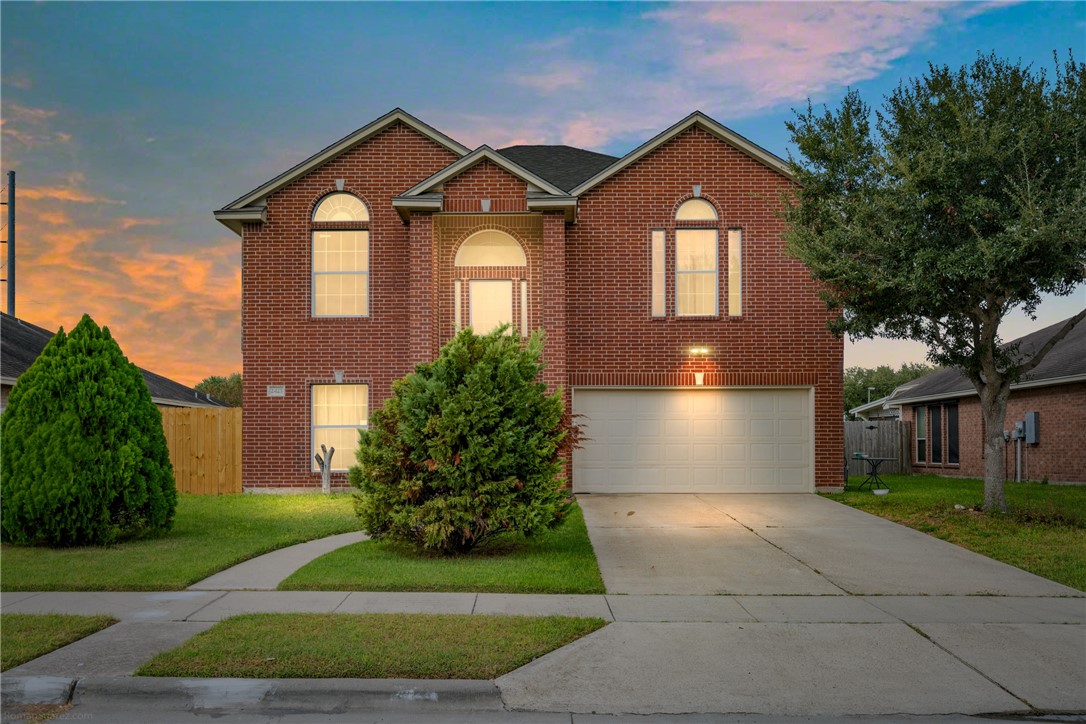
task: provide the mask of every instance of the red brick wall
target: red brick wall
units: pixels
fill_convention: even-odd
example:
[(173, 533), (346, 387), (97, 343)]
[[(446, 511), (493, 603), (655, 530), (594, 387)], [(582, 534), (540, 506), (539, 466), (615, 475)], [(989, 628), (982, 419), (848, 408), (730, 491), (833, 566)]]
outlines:
[[(395, 124), (269, 197), (266, 223), (245, 225), (242, 245), (243, 267), (242, 313), (244, 370), (243, 481), (245, 488), (320, 485), (319, 473), (310, 473), (310, 384), (334, 382), (333, 370), (344, 370), (346, 382), (368, 382), (371, 411), (389, 395), (392, 381), (411, 371), (409, 308), (409, 231), (391, 204), (391, 198), (455, 161), (457, 156), (402, 124)], [(337, 319), (311, 317), (311, 213), (321, 197), (335, 190), (335, 179), (346, 179), (345, 189), (365, 200), (370, 212), (370, 316), (363, 318)], [(266, 385), (286, 385), (286, 398), (267, 398)], [(337, 451), (334, 462), (343, 464), (346, 451)], [(346, 484), (343, 474), (333, 476), (334, 485)]]
[[(1086, 383), (1012, 391), (1009, 399), (1004, 429), (1009, 430), (1029, 412), (1039, 412), (1039, 443), (1035, 445), (1022, 444), (1022, 479), (1086, 483)], [(914, 472), (983, 478), (983, 424), (979, 400), (976, 396), (959, 400), (959, 432), (960, 466), (914, 463)], [(1015, 477), (1016, 454), (1014, 442), (1008, 442), (1005, 451), (1005, 478), (1012, 481)], [(902, 419), (914, 421), (913, 407), (909, 406), (902, 409)], [(946, 431), (943, 424), (943, 449), (946, 450)], [(915, 435), (912, 455), (915, 461)]]
[(484, 160), (444, 184), (443, 210), (447, 212), (460, 213), (481, 212), (481, 200), (487, 199), (491, 200), (490, 213), (522, 212), (527, 210), (526, 183), (489, 161)]
[[(840, 486), (844, 440), (841, 421), (843, 344), (826, 331), (827, 312), (803, 266), (785, 254), (782, 238), (783, 224), (775, 215), (781, 193), (789, 191), (791, 182), (698, 128), (690, 129), (581, 197), (577, 224), (567, 228), (568, 362), (571, 384), (650, 385), (690, 385), (695, 372), (705, 372), (707, 385), (803, 385), (815, 388), (815, 478), (817, 486)], [(701, 184), (701, 196), (715, 205), (718, 213), (719, 318), (707, 320), (675, 317), (674, 214), (679, 204), (691, 197), (694, 184)], [(667, 317), (651, 318), (650, 233), (653, 228), (667, 229)], [(737, 226), (743, 228), (743, 315), (727, 316), (727, 228)], [(687, 351), (693, 346), (711, 348), (709, 356), (692, 358)]]

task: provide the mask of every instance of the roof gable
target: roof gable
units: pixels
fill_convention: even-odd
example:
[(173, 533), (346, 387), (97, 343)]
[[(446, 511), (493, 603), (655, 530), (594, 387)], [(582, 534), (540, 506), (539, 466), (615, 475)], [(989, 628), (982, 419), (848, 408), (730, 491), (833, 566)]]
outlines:
[(795, 180), (787, 162), (726, 127), (699, 111), (691, 114), (570, 190), (570, 195), (579, 196), (597, 186), (606, 180), (654, 151), (680, 134), (693, 127), (698, 127), (790, 180)]
[(262, 185), (226, 205), (215, 213), (215, 218), (240, 234), (242, 221), (262, 221), (263, 202), (268, 196), (329, 161), (397, 123), (402, 123), (412, 129), (459, 156), (463, 156), (469, 152), (468, 148), (399, 108), (396, 108), (378, 119), (348, 135)]
[(491, 162), (517, 178), (545, 193), (557, 196), (566, 196), (564, 190), (486, 145), (483, 145), (401, 194), (398, 198), (409, 198), (434, 191), (442, 184), (472, 168), (485, 160)]

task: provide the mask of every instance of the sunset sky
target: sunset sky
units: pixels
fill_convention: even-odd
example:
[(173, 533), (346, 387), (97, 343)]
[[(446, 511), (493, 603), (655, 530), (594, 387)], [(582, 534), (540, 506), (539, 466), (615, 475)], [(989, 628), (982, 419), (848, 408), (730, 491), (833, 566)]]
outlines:
[[(1051, 70), (1053, 50), (1086, 61), (1086, 3), (532, 3), (28, 3), (0, 3), (2, 58), (2, 171), (17, 171), (17, 316), (47, 328), (71, 328), (85, 311), (109, 328), (135, 363), (186, 384), (240, 370), (240, 239), (212, 219), (212, 212), (396, 106), (404, 109), (468, 146), (558, 142), (620, 156), (697, 108), (783, 158), (789, 150), (785, 121), (808, 100), (837, 105), (850, 85), (874, 106), (902, 80), (925, 71), (928, 61), (958, 67), (989, 51)], [(846, 367), (924, 360), (924, 348), (914, 343), (868, 341), (846, 346)], [(1068, 316), (1086, 305), (1086, 288), (1069, 298), (1044, 302), (1036, 323), (1016, 315), (1003, 330), (1009, 339)]]

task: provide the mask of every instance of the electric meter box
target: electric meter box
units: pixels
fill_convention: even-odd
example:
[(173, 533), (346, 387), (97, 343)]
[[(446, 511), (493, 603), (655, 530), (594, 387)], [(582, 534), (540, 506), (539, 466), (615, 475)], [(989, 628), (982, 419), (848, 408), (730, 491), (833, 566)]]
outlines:
[(1038, 444), (1039, 440), (1039, 412), (1027, 412), (1024, 421), (1025, 432), (1024, 439), (1026, 444)]

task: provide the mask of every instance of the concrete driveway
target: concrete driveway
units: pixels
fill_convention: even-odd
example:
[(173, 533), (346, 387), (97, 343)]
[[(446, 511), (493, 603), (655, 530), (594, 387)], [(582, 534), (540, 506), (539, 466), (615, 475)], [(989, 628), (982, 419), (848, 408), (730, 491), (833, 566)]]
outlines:
[(915, 715), (1086, 710), (1086, 599), (1083, 593), (815, 495), (600, 495), (579, 497), (608, 593), (606, 598), (614, 623), (497, 680), (506, 705), (514, 709), (616, 714), (743, 713), (837, 716)]

